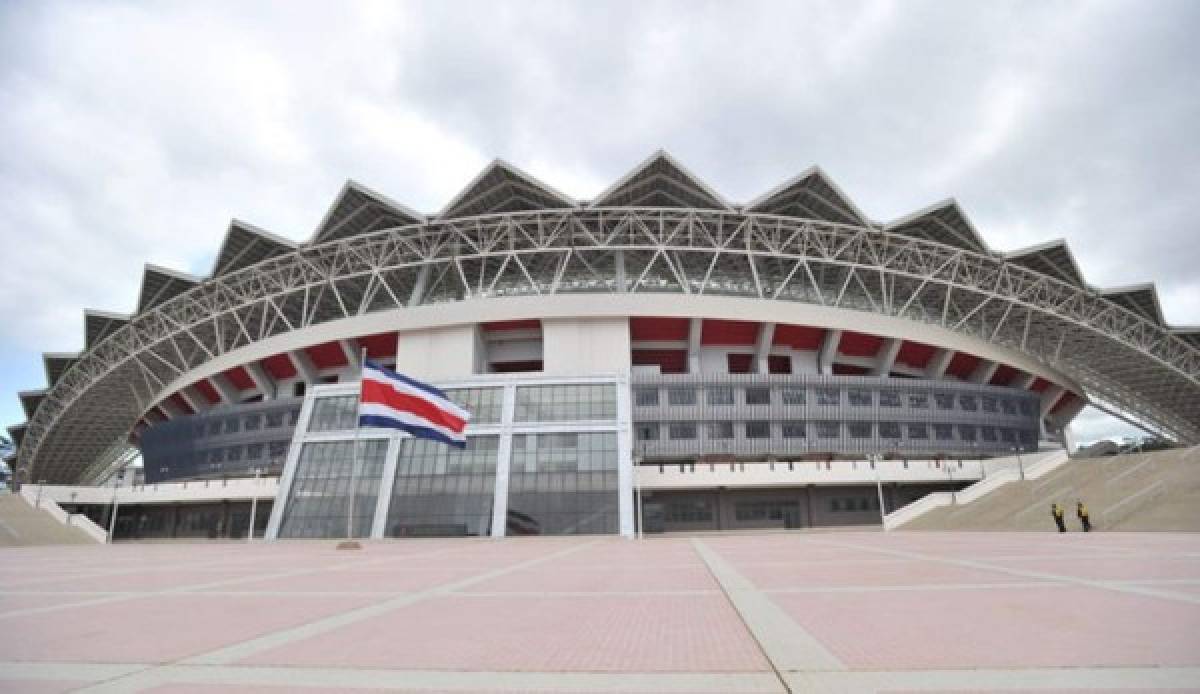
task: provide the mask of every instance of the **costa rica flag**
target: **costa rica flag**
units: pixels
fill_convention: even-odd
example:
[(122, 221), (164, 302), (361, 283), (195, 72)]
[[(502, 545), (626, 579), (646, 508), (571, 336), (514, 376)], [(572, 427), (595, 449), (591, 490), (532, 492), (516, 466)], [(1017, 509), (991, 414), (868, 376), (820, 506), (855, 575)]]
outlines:
[(362, 371), (359, 410), (359, 427), (392, 428), (405, 431), (416, 437), (438, 441), (461, 449), (466, 447), (465, 427), (471, 416), (468, 411), (448, 399), (445, 393), (433, 386), (408, 377), (364, 359)]

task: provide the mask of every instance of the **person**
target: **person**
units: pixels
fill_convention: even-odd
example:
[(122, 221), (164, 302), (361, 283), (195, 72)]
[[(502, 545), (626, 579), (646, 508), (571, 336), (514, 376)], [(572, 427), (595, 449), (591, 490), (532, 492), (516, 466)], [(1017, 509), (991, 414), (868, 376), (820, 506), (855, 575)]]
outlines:
[(1091, 526), (1089, 514), (1087, 508), (1081, 500), (1077, 500), (1077, 505), (1076, 512), (1082, 526), (1083, 532), (1090, 532)]
[(1064, 519), (1064, 511), (1061, 505), (1056, 502), (1052, 504), (1052, 512), (1054, 520), (1060, 533), (1066, 532), (1066, 529)]

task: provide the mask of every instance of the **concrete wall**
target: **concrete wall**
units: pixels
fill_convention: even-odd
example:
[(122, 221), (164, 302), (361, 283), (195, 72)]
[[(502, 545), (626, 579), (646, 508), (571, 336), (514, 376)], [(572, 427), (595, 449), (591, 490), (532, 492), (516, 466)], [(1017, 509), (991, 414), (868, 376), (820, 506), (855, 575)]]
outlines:
[(594, 319), (563, 319), (543, 321), (543, 348), (544, 370), (547, 375), (613, 374), (630, 373), (630, 340), (629, 321), (624, 318), (598, 318)]
[(477, 364), (476, 355), (477, 346), (476, 329), (474, 325), (454, 325), (399, 333), (396, 364), (398, 370), (404, 373), (423, 380), (459, 379), (475, 373)]

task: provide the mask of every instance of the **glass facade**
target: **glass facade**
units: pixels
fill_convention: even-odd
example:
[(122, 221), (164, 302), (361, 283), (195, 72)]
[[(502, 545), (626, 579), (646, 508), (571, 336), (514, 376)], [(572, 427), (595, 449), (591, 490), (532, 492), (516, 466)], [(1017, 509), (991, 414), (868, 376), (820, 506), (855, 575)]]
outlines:
[(443, 391), (449, 399), (465, 408), (472, 416), (472, 422), (478, 424), (493, 424), (501, 422), (503, 399), (503, 388), (489, 387), (491, 388), (475, 388), (447, 389)]
[(313, 432), (319, 432), (351, 430), (356, 428), (358, 399), (357, 394), (348, 396), (323, 397), (316, 400), (307, 430)]
[(614, 384), (535, 385), (516, 387), (515, 422), (544, 422), (614, 420), (616, 416), (616, 388)]
[(514, 434), (512, 442), (506, 532), (510, 535), (542, 535), (616, 533), (618, 524), (617, 438), (615, 432), (593, 433), (546, 433)]
[(352, 537), (365, 537), (370, 534), (388, 442), (384, 440), (359, 441), (357, 463), (353, 454), (354, 441), (314, 442), (304, 443), (299, 457), (278, 536), (287, 538), (345, 537), (352, 489), (354, 498)]
[(462, 450), (424, 439), (404, 439), (401, 444), (387, 520), (385, 534), (392, 537), (431, 536), (478, 536), (491, 534), (491, 527), (499, 436), (468, 436), (467, 448)]

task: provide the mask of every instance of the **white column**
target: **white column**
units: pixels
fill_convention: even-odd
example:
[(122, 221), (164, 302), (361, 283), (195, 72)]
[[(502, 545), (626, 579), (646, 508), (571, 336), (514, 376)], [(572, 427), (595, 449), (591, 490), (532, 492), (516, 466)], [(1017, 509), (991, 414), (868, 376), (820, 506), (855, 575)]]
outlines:
[(255, 362), (244, 365), (245, 369), (261, 393), (264, 400), (270, 400), (275, 399), (277, 395), (275, 382), (262, 366), (260, 363)]
[(168, 421), (187, 414), (180, 408), (169, 398), (159, 401), (157, 405), (158, 410), (164, 414)]
[(302, 350), (294, 350), (288, 353), (288, 355), (297, 371), (298, 375), (310, 386), (319, 382), (317, 369), (308, 354)]
[(821, 347), (818, 353), (818, 372), (823, 375), (831, 375), (833, 372), (833, 364), (836, 357), (842, 334), (842, 330), (827, 330), (823, 339)]
[(875, 366), (872, 367), (870, 375), (877, 376), (887, 377), (894, 366), (897, 357), (904, 341), (897, 338), (889, 338), (884, 343), (877, 358)]
[(700, 373), (700, 353), (702, 333), (703, 319), (698, 318), (694, 318), (690, 321), (688, 341), (688, 373)]
[(1041, 395), (1041, 407), (1040, 412), (1042, 419), (1047, 416), (1065, 392), (1064, 388), (1056, 384), (1051, 384)]
[(994, 376), (1000, 365), (997, 361), (983, 359), (972, 373), (969, 380), (974, 383), (987, 384)]
[(361, 353), (360, 349), (354, 341), (350, 339), (339, 339), (338, 343), (344, 354), (350, 367), (356, 370), (361, 366), (359, 363), (361, 357)]
[(211, 405), (205, 397), (196, 391), (194, 386), (188, 386), (177, 392), (181, 397), (195, 413), (200, 413), (206, 411), (211, 408)]
[(754, 370), (756, 373), (765, 374), (769, 373), (769, 354), (773, 340), (773, 336), (775, 329), (775, 323), (761, 323), (756, 343), (754, 358)]
[(497, 455), (491, 533), (491, 537), (503, 537), (506, 530), (512, 443), (512, 426), (515, 413), (516, 385), (504, 385), (501, 419), (504, 430), (500, 437)]
[(407, 306), (412, 307), (417, 306), (423, 300), (432, 266), (426, 263), (419, 268), (414, 285), (407, 302)]
[(1010, 384), (1011, 386), (1025, 390), (1027, 390), (1032, 387), (1033, 383), (1037, 380), (1037, 376), (1031, 373), (1025, 373), (1023, 372), (1016, 377)]
[(240, 401), (240, 396), (238, 391), (223, 374), (215, 374), (208, 379), (210, 383), (219, 394), (223, 404), (231, 405), (236, 404)]
[(628, 376), (620, 375), (617, 381), (617, 440), (618, 462), (618, 533), (625, 537), (633, 537), (635, 532), (634, 523), (634, 490), (633, 447), (631, 385)]
[(399, 432), (393, 432), (389, 438), (376, 505), (369, 537), (373, 539), (382, 539), (386, 531), (386, 523), (393, 491), (398, 458), (402, 445), (403, 435)]
[(925, 377), (932, 380), (937, 380), (944, 377), (947, 369), (955, 354), (955, 350), (943, 349), (934, 355), (926, 367)]

